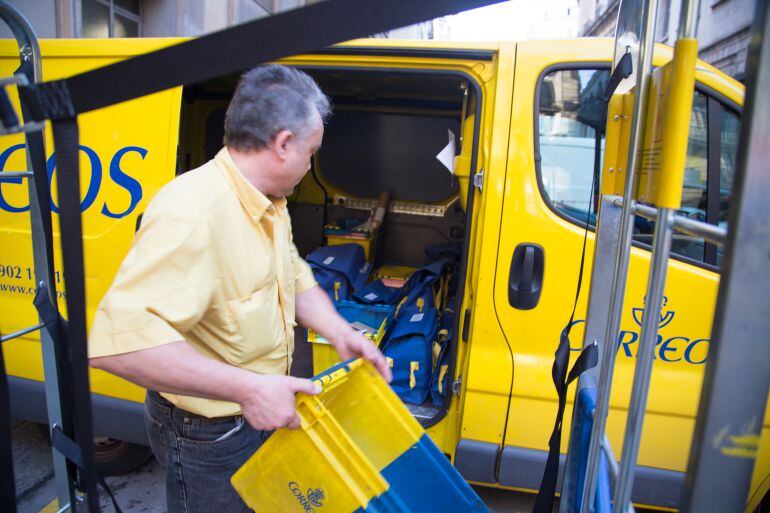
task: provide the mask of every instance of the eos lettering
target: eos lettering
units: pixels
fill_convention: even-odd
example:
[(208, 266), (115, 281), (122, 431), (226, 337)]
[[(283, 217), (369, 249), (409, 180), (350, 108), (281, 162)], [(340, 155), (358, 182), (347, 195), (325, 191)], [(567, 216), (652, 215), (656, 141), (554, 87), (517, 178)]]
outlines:
[[(134, 210), (142, 198), (143, 192), (140, 182), (124, 172), (121, 166), (123, 158), (127, 155), (135, 152), (143, 161), (148, 153), (147, 149), (137, 146), (127, 146), (118, 150), (110, 159), (108, 171), (109, 180), (128, 193), (128, 206), (122, 209), (109, 206), (106, 200), (101, 206), (100, 213), (107, 217), (119, 219), (128, 215)], [(85, 195), (81, 202), (81, 211), (85, 211), (93, 206), (103, 183), (103, 169), (102, 162), (98, 154), (91, 148), (81, 144), (78, 149), (86, 156), (89, 163), (90, 173)], [(29, 204), (23, 205), (13, 205), (3, 196), (3, 186), (12, 184), (19, 185), (23, 183), (23, 178), (2, 178), (2, 173), (0, 173), (0, 209), (12, 213), (20, 213), (29, 211)], [(26, 148), (24, 144), (18, 144), (5, 149), (0, 155), (0, 171), (5, 171), (6, 164), (13, 154)], [(54, 152), (47, 160), (47, 173), (50, 188), (56, 171), (56, 156)], [(58, 213), (58, 206), (51, 197), (51, 208), (54, 213)]]

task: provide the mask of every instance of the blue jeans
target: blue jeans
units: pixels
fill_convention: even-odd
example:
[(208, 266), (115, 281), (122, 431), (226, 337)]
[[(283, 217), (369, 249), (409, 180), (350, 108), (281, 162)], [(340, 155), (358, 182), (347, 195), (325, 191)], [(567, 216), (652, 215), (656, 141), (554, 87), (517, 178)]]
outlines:
[(253, 430), (240, 415), (227, 417), (209, 418), (197, 415), (178, 408), (154, 391), (148, 391), (145, 401), (146, 424), (152, 452), (166, 471), (166, 497), (168, 513), (246, 513), (251, 511), (242, 501), (230, 483), (230, 478), (262, 444), (271, 432)]

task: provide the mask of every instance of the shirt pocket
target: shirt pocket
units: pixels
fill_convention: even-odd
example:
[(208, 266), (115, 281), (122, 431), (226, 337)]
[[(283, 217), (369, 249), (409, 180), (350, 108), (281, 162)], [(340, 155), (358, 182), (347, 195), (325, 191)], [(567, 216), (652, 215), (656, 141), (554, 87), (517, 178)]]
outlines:
[(273, 280), (250, 295), (239, 299), (226, 301), (226, 310), (229, 322), (233, 326), (234, 332), (224, 349), (222, 355), (226, 361), (235, 364), (243, 364), (267, 355), (284, 343), (282, 334), (283, 330), (279, 304), (277, 284)]

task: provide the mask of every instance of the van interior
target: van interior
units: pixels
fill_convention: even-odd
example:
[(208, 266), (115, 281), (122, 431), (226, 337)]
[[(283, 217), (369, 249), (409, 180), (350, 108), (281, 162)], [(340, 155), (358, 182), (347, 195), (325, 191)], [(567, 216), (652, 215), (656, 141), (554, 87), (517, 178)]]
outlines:
[[(372, 236), (375, 240), (367, 257), (375, 272), (384, 265), (417, 270), (432, 261), (425, 248), (438, 244), (454, 243), (461, 255), (454, 271), (458, 312), (463, 291), (468, 241), (466, 229), (470, 225), (469, 178), (476, 142), (477, 94), (467, 76), (444, 71), (390, 71), (343, 68), (309, 68), (301, 68), (313, 77), (332, 101), (333, 113), (326, 125), (322, 147), (313, 160), (311, 170), (288, 199), (295, 244), (303, 258), (320, 246), (332, 243), (328, 227), (337, 227), (356, 219), (365, 220), (373, 214), (383, 191), (389, 194), (389, 203), (383, 224)], [(198, 167), (214, 156), (222, 146), (225, 111), (237, 83), (238, 76), (229, 76), (186, 87), (183, 94), (177, 173)], [(440, 406), (430, 399), (421, 404), (406, 404), (414, 415), (426, 428), (441, 419), (449, 404), (451, 390)], [(306, 343), (303, 329), (296, 337), (294, 374), (310, 376), (309, 355), (313, 345)], [(451, 380), (457, 358), (457, 343), (454, 339), (449, 374)], [(436, 157), (444, 149), (454, 173)], [(459, 337), (457, 313), (454, 327), (455, 339)], [(453, 155), (449, 140), (454, 139)]]

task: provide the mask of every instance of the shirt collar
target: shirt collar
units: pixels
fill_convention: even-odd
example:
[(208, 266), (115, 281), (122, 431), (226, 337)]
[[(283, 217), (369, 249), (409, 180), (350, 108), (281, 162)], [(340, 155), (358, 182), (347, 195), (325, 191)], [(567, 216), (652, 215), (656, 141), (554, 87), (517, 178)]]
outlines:
[(265, 195), (251, 184), (237, 167), (230, 154), (227, 147), (223, 147), (215, 157), (215, 161), (218, 167), (224, 174), (237, 196), (240, 202), (253, 221), (257, 222), (262, 218), (266, 211), (272, 207), (275, 209), (285, 206), (286, 200), (284, 197), (272, 200)]

